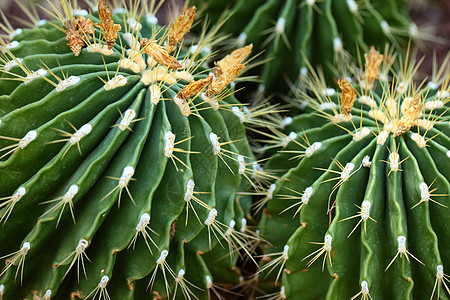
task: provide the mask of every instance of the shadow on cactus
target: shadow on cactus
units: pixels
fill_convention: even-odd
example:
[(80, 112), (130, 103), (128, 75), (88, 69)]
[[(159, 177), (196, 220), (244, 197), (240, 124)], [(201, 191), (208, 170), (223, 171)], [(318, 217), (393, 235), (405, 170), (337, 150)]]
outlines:
[(263, 270), (259, 278), (268, 286), (283, 286), (273, 299), (431, 299), (447, 299), (449, 291), (450, 254), (449, 249), (450, 192), (448, 163), (450, 158), (449, 71), (449, 56), (428, 83), (413, 81), (418, 64), (408, 57), (399, 63), (398, 72), (391, 72), (395, 59), (388, 50), (383, 56), (372, 47), (365, 57), (365, 66), (350, 68), (350, 76), (338, 81), (341, 94), (327, 87), (320, 73), (313, 72), (308, 82), (309, 91), (300, 91), (298, 96), (308, 113), (285, 119), (283, 132), (269, 133), (278, 152), (267, 162), (266, 168), (283, 178), (273, 183), (272, 198), (268, 200), (260, 224), (261, 235), (275, 247), (264, 247)]
[(287, 77), (291, 83), (308, 74), (307, 60), (314, 66), (320, 65), (324, 68), (327, 81), (331, 80), (333, 73), (333, 67), (349, 59), (348, 50), (352, 56), (356, 56), (355, 46), (366, 49), (368, 44), (381, 47), (388, 42), (395, 45), (405, 45), (406, 39), (411, 39), (423, 46), (423, 40), (438, 39), (425, 28), (418, 29), (416, 25), (409, 20), (407, 3), (400, 0), (389, 1), (367, 0), (362, 1), (346, 0), (333, 1), (329, 0), (319, 1), (315, 0), (289, 1), (272, 0), (236, 1), (197, 0), (193, 2), (204, 8), (207, 15), (213, 20), (219, 20), (223, 15), (223, 11), (229, 8), (231, 15), (224, 25), (224, 30), (236, 36), (236, 44), (241, 47), (246, 43), (254, 43), (256, 51), (264, 51), (262, 56), (266, 62), (262, 67), (262, 83), (259, 87), (259, 91), (280, 92), (288, 87), (284, 84)]
[(238, 59), (228, 56), (216, 65), (213, 76), (205, 65), (213, 55), (207, 49), (216, 43), (216, 28), (198, 37), (187, 34), (195, 18), (195, 7), (187, 9), (167, 27), (159, 26), (155, 13), (160, 4), (135, 1), (128, 7), (110, 7), (102, 0), (96, 5), (91, 5), (92, 13), (78, 9), (70, 2), (63, 0), (57, 3), (49, 2), (47, 12), (55, 20), (41, 21), (34, 7), (22, 6), (29, 16), (31, 28), (16, 30), (7, 25), (10, 42), (1, 39), (0, 132), (0, 257), (5, 264), (0, 272), (0, 299), (34, 298), (45, 299), (91, 298), (102, 299), (142, 299), (150, 297), (206, 298), (219, 291), (218, 282), (237, 285), (241, 271), (235, 265), (239, 254), (252, 256), (258, 237), (248, 230), (246, 217), (252, 200), (247, 196), (235, 194), (246, 191), (254, 177), (265, 177), (264, 171), (252, 171), (254, 159), (247, 141), (243, 124), (251, 115), (261, 117), (257, 112), (246, 110), (234, 97), (230, 84), (244, 67), (245, 56)]

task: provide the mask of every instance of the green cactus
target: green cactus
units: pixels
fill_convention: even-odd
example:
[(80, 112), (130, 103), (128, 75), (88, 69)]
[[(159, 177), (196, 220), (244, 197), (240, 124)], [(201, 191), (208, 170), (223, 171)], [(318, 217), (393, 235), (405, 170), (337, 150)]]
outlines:
[(202, 35), (194, 47), (192, 42), (179, 43), (192, 24), (195, 9), (189, 9), (169, 28), (159, 26), (153, 13), (156, 6), (134, 1), (131, 7), (110, 9), (103, 0), (91, 15), (72, 6), (72, 1), (60, 0), (49, 12), (56, 20), (46, 22), (31, 14), (33, 28), (14, 30), (8, 24), (10, 43), (1, 39), (0, 126), (0, 256), (3, 263), (0, 273), (0, 299), (66, 299), (70, 297), (110, 299), (146, 299), (150, 297), (205, 298), (218, 291), (215, 282), (234, 284), (239, 282), (240, 270), (235, 266), (239, 251), (250, 253), (258, 239), (248, 230), (246, 217), (251, 203), (251, 197), (235, 193), (247, 190), (251, 176), (265, 177), (261, 172), (253, 172), (254, 159), (245, 135), (244, 121), (251, 116), (233, 96), (229, 85), (244, 65), (229, 66), (235, 73), (223, 70), (217, 77), (207, 76), (208, 69), (203, 66), (210, 57), (207, 47), (214, 43), (214, 32)]
[(450, 151), (449, 132), (450, 67), (448, 57), (429, 83), (416, 84), (413, 78), (417, 65), (407, 60), (401, 64), (401, 72), (390, 72), (393, 61), (390, 55), (381, 56), (373, 47), (366, 57), (365, 71), (356, 68), (352, 69), (353, 79), (348, 78), (338, 82), (342, 90), (340, 95), (326, 86), (321, 75), (313, 72), (308, 84), (309, 90), (301, 92), (298, 97), (305, 104), (307, 113), (284, 120), (284, 133), (275, 130), (271, 135), (273, 144), (280, 151), (272, 156), (264, 167), (283, 177), (272, 185), (265, 200), (267, 204), (260, 222), (261, 236), (274, 245), (264, 247), (265, 261), (260, 279), (271, 270), (265, 282), (267, 289), (281, 283), (282, 288), (272, 299), (424, 299), (449, 299), (449, 272), (450, 266), (449, 235), (450, 207), (449, 163)]
[(313, 66), (321, 65), (326, 71), (327, 80), (331, 79), (332, 73), (329, 64), (336, 66), (336, 62), (348, 59), (347, 50), (354, 56), (357, 48), (367, 49), (367, 45), (373, 45), (381, 47), (388, 42), (392, 44), (403, 44), (408, 37), (417, 40), (427, 35), (420, 32), (415, 24), (409, 21), (406, 2), (401, 0), (390, 1), (376, 0), (355, 1), (351, 0), (327, 0), (323, 1), (309, 0), (296, 1), (292, 0), (285, 1), (277, 0), (264, 1), (258, 0), (243, 1), (237, 0), (233, 1), (199, 0), (193, 2), (204, 4), (206, 12), (213, 20), (218, 20), (225, 9), (229, 8), (232, 14), (224, 25), (225, 31), (234, 34), (237, 38), (237, 44), (241, 46), (245, 43), (254, 43), (256, 51), (265, 51), (262, 55), (267, 62), (262, 66), (262, 83), (259, 87), (260, 91), (276, 91), (285, 93), (281, 87), (286, 87), (284, 74), (293, 82), (307, 74), (307, 61), (311, 62)]

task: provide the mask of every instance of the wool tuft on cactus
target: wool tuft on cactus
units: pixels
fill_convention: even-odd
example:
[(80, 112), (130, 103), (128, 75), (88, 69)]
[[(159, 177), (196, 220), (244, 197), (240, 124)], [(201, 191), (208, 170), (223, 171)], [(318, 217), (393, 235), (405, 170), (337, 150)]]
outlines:
[(449, 295), (448, 272), (450, 268), (449, 234), (450, 206), (449, 161), (450, 157), (449, 70), (449, 54), (440, 68), (435, 69), (429, 82), (418, 82), (413, 79), (419, 65), (409, 57), (399, 61), (398, 72), (391, 67), (398, 62), (391, 52), (380, 53), (373, 48), (364, 56), (366, 65), (348, 68), (347, 76), (338, 82), (341, 92), (328, 88), (321, 74), (312, 71), (307, 90), (298, 91), (297, 98), (305, 108), (306, 113), (281, 122), (285, 129), (266, 134), (273, 144), (263, 149), (274, 148), (278, 150), (264, 167), (282, 178), (271, 185), (272, 197), (268, 200), (259, 225), (261, 236), (273, 244), (264, 247), (260, 280), (267, 289), (282, 288), (273, 299), (447, 299)]
[(251, 120), (262, 125), (264, 117), (259, 109), (247, 109), (234, 98), (231, 84), (245, 66), (245, 57), (219, 61), (211, 74), (206, 64), (212, 59), (211, 47), (222, 38), (216, 37), (217, 27), (198, 36), (188, 34), (195, 17), (196, 7), (187, 8), (168, 26), (159, 26), (155, 14), (160, 2), (132, 1), (123, 8), (117, 0), (111, 7), (103, 0), (91, 5), (90, 11), (78, 9), (76, 1), (62, 0), (56, 2), (48, 1), (44, 9), (54, 19), (45, 21), (40, 19), (35, 7), (21, 6), (28, 15), (30, 28), (16, 30), (6, 22), (7, 37), (1, 38), (0, 74), (0, 256), (3, 264), (0, 270), (0, 299), (90, 299), (207, 298), (222, 288), (219, 283), (238, 284), (241, 273), (236, 264), (239, 255), (253, 255), (259, 237), (248, 229), (246, 217), (251, 203), (250, 197), (242, 194), (259, 178), (268, 178), (263, 169), (253, 170), (247, 166), (257, 165), (246, 138), (244, 123)]

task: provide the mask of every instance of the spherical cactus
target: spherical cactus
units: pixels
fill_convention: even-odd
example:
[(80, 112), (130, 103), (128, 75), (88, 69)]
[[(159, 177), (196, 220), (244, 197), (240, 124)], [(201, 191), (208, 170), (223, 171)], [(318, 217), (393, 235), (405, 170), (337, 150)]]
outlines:
[(404, 44), (408, 38), (417, 39), (424, 37), (415, 24), (409, 21), (405, 1), (360, 1), (348, 0), (334, 1), (328, 0), (324, 1), (308, 0), (296, 1), (292, 0), (286, 1), (275, 0), (267, 1), (256, 0), (250, 1), (232, 1), (200, 0), (195, 2), (206, 5), (206, 11), (213, 20), (219, 19), (223, 11), (228, 7), (232, 14), (224, 25), (225, 30), (237, 36), (237, 44), (242, 46), (246, 43), (253, 43), (258, 51), (265, 51), (262, 55), (266, 61), (262, 67), (262, 83), (260, 90), (279, 91), (285, 80), (284, 74), (292, 81), (306, 75), (308, 61), (314, 66), (320, 65), (327, 70), (326, 77), (331, 74), (329, 64), (336, 66), (336, 63), (348, 58), (347, 51), (356, 56), (357, 48), (367, 49), (367, 44), (374, 45), (381, 47), (387, 42), (395, 44)]
[(409, 299), (448, 299), (448, 275), (450, 267), (449, 235), (450, 207), (449, 162), (450, 157), (449, 70), (448, 60), (435, 74), (429, 83), (415, 82), (413, 78), (417, 65), (407, 61), (402, 63), (401, 72), (391, 74), (392, 56), (379, 54), (373, 47), (365, 57), (365, 68), (353, 68), (349, 74), (355, 75), (338, 81), (341, 93), (327, 87), (315, 72), (308, 84), (309, 90), (298, 95), (309, 112), (286, 120), (283, 133), (274, 130), (273, 141), (280, 151), (271, 157), (265, 167), (283, 177), (274, 183), (273, 194), (264, 210), (260, 224), (261, 235), (275, 247), (265, 246), (264, 271), (271, 271), (272, 280), (266, 284), (282, 283), (281, 294), (288, 299)]
[(51, 4), (48, 12), (56, 20), (44, 22), (32, 15), (34, 28), (12, 31), (8, 42), (1, 40), (0, 127), (0, 255), (3, 265), (0, 269), (0, 299), (51, 299), (87, 298), (114, 299), (146, 299), (150, 297), (203, 298), (218, 291), (216, 282), (234, 284), (239, 282), (240, 270), (235, 266), (238, 254), (250, 254), (257, 239), (248, 230), (246, 217), (251, 201), (248, 196), (235, 194), (249, 187), (253, 171), (254, 159), (247, 141), (243, 124), (252, 115), (233, 96), (229, 85), (244, 67), (243, 62), (227, 58), (227, 66), (218, 62), (213, 75), (204, 66), (210, 56), (208, 48), (214, 41), (214, 34), (203, 34), (194, 45), (183, 38), (194, 21), (195, 7), (186, 10), (168, 27), (159, 26), (153, 10), (137, 0), (125, 8), (111, 8), (102, 0), (89, 12), (75, 9), (69, 0)]

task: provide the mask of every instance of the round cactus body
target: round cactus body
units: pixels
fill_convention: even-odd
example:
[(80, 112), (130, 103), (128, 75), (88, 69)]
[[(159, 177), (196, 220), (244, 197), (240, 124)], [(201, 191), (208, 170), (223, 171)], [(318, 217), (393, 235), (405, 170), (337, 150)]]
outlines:
[(329, 64), (334, 66), (348, 59), (347, 51), (356, 56), (358, 47), (365, 50), (368, 44), (382, 47), (387, 42), (397, 45), (404, 42), (409, 38), (416, 40), (423, 36), (415, 24), (409, 21), (406, 3), (402, 1), (376, 1), (330, 0), (322, 1), (308, 0), (296, 1), (292, 0), (286, 1), (277, 0), (265, 1), (260, 0), (244, 1), (223, 1), (208, 0), (195, 2), (206, 5), (206, 12), (214, 20), (219, 18), (224, 10), (228, 7), (232, 14), (225, 23), (225, 29), (236, 36), (237, 44), (253, 43), (257, 51), (264, 51), (262, 58), (267, 61), (262, 65), (262, 83), (260, 90), (276, 91), (283, 92), (280, 87), (286, 87), (284, 83), (286, 74), (290, 81), (294, 82), (300, 77), (305, 76), (308, 70), (308, 62), (314, 66), (321, 65), (326, 71), (327, 80), (331, 78), (333, 70), (329, 68)]
[(145, 299), (150, 297), (205, 298), (217, 290), (216, 282), (239, 283), (240, 271), (235, 265), (239, 251), (256, 242), (247, 229), (245, 217), (251, 204), (248, 196), (235, 194), (249, 186), (245, 172), (250, 174), (253, 157), (245, 135), (243, 106), (233, 97), (229, 85), (244, 66), (240, 62), (215, 71), (216, 75), (210, 75), (204, 65), (210, 54), (206, 47), (214, 40), (212, 35), (206, 35), (194, 46), (181, 42), (195, 18), (195, 7), (187, 10), (167, 28), (159, 26), (152, 10), (147, 9), (140, 13), (138, 1), (128, 8), (111, 8), (102, 0), (90, 13), (74, 9), (69, 2), (53, 3), (52, 14), (59, 20), (35, 23), (35, 28), (23, 29), (8, 42), (1, 40), (0, 129), (0, 255), (3, 265), (0, 272), (0, 299), (36, 298), (41, 299), (97, 298), (104, 299)]
[(355, 77), (338, 81), (341, 93), (329, 88), (315, 74), (309, 82), (309, 91), (299, 94), (307, 113), (288, 119), (283, 130), (274, 141), (280, 151), (271, 157), (265, 167), (283, 177), (274, 183), (273, 196), (264, 210), (260, 224), (261, 236), (274, 245), (263, 248), (266, 254), (264, 270), (271, 271), (272, 280), (265, 283), (283, 285), (281, 294), (290, 299), (431, 299), (447, 299), (450, 260), (448, 223), (450, 219), (450, 177), (449, 168), (450, 146), (449, 84), (448, 65), (442, 67), (429, 83), (417, 84), (413, 81), (415, 65), (403, 63), (403, 72), (390, 74), (386, 68), (392, 64), (389, 55), (381, 55), (373, 49), (365, 57), (365, 69), (362, 74), (353, 69)]

